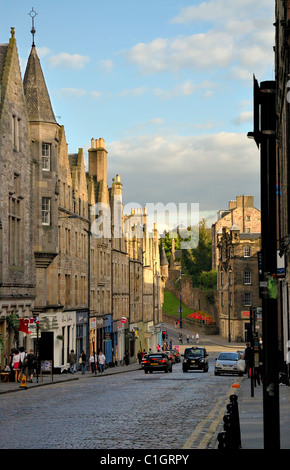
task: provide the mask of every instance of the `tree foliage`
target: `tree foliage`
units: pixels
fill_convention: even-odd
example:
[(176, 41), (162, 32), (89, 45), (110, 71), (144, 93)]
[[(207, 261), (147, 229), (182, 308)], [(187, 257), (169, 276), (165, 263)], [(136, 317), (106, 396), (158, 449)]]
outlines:
[(204, 273), (211, 271), (212, 263), (212, 252), (211, 231), (206, 226), (206, 220), (202, 219), (199, 224), (199, 239), (197, 247), (193, 249), (182, 250), (182, 264), (184, 272), (192, 277), (193, 285), (195, 287), (203, 286), (204, 284), (208, 285), (208, 280)]
[[(212, 249), (211, 230), (206, 227), (206, 219), (202, 219), (199, 224), (198, 231), (198, 239), (196, 248), (188, 249), (182, 249), (182, 254), (181, 261), (184, 274), (191, 276), (194, 287), (201, 287), (205, 289), (209, 289), (216, 288), (216, 272), (211, 270), (212, 266)], [(172, 245), (172, 233), (165, 233), (164, 237), (162, 241), (169, 262), (170, 260)], [(181, 242), (186, 240), (181, 237), (178, 228), (174, 237), (175, 243), (175, 249), (178, 250), (181, 248)], [(193, 232), (197, 232), (197, 226)]]

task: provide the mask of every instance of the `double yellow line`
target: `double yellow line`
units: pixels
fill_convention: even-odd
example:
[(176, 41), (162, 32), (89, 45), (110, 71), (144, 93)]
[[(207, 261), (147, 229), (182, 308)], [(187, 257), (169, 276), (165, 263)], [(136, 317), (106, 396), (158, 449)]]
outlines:
[[(219, 425), (221, 424), (223, 416), (225, 413), (225, 407), (230, 395), (231, 395), (237, 392), (231, 387), (226, 397), (227, 398), (219, 398), (215, 405), (211, 410), (206, 418), (201, 421), (187, 440), (181, 449), (192, 449), (194, 444), (200, 437), (201, 432), (208, 426), (206, 433), (202, 439), (199, 443), (196, 448), (199, 449), (206, 449), (211, 441)], [(219, 407), (221, 409), (214, 420), (214, 418)], [(239, 383), (240, 379), (236, 382)], [(212, 423), (209, 425), (210, 421)]]

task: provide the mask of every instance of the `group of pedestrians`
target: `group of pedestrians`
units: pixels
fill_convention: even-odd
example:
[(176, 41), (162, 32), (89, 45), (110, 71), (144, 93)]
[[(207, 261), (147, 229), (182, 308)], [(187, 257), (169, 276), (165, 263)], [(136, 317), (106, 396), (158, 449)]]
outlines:
[[(187, 344), (189, 344), (191, 339), (191, 341), (194, 345), (194, 343), (198, 344), (199, 342), (199, 335), (197, 332), (196, 334), (192, 334), (190, 338), (190, 336), (188, 333), (186, 336), (186, 340)], [(183, 344), (183, 337), (182, 333), (180, 333), (178, 339), (179, 343)]]
[[(106, 358), (102, 351), (97, 354), (93, 352), (90, 356), (88, 361), (90, 368), (92, 374), (94, 374), (99, 370), (100, 375), (104, 374), (105, 369), (106, 365)], [(84, 376), (87, 362), (87, 355), (83, 349), (79, 357), (79, 363), (81, 370), (82, 374)], [(76, 357), (74, 350), (71, 350), (68, 359), (70, 366), (70, 373), (73, 374), (75, 373)]]
[(18, 348), (12, 348), (8, 361), (4, 369), (4, 372), (10, 373), (11, 377), (15, 376), (14, 377), (15, 382), (21, 382), (24, 375), (27, 381), (32, 383), (33, 381), (34, 372), (37, 366), (36, 357), (32, 348), (28, 354), (23, 346)]

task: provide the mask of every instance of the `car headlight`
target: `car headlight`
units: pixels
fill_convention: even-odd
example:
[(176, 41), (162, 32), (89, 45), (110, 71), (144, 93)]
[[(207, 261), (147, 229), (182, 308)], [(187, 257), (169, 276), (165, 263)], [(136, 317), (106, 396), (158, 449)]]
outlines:
[(200, 362), (203, 363), (204, 363), (204, 359), (200, 359)]
[(220, 367), (220, 363), (217, 362), (216, 365), (216, 367)]

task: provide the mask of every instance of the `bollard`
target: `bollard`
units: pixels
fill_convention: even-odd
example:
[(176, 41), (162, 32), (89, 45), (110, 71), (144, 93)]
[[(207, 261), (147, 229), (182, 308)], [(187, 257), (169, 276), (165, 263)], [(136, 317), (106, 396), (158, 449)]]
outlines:
[(219, 444), (218, 445), (218, 449), (223, 449), (227, 448), (227, 433), (224, 431), (223, 431), (218, 434), (218, 440)]
[(230, 403), (226, 406), (227, 412), (223, 417), (224, 425), (224, 431), (218, 434), (218, 439), (219, 443), (218, 445), (218, 449), (241, 449), (241, 440), (239, 419), (238, 404), (236, 395), (230, 395)]
[(241, 449), (241, 436), (240, 427), (239, 414), (238, 403), (238, 399), (237, 395), (233, 394), (234, 395), (230, 395), (230, 403), (233, 416), (234, 427), (235, 441), (237, 447)]

